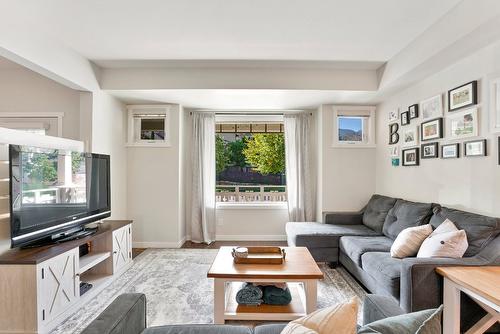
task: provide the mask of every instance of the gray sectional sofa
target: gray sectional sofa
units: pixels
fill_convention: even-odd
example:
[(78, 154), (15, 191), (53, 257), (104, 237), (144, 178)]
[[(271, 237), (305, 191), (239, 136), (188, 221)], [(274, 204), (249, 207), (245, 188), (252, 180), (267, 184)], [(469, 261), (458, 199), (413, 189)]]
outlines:
[[(329, 262), (335, 264), (341, 264), (372, 293), (393, 298), (405, 313), (438, 307), (442, 302), (442, 279), (434, 270), (438, 266), (465, 265), (469, 266), (500, 265), (500, 219), (444, 207), (431, 203), (418, 203), (374, 194), (362, 211), (351, 213), (324, 213), (323, 223), (309, 222), (302, 223), (291, 222), (286, 225), (286, 231), (289, 246), (306, 246), (318, 262)], [(397, 235), (405, 228), (429, 223), (435, 228), (447, 218), (454, 222), (456, 226), (466, 232), (469, 246), (463, 258), (459, 259), (437, 258), (424, 259), (416, 258), (395, 259), (390, 256), (390, 248)], [(477, 313), (475, 306), (469, 306), (471, 312)]]
[[(252, 328), (245, 326), (203, 324), (201, 325), (171, 325), (159, 326), (147, 328), (146, 313), (146, 298), (144, 294), (137, 293), (121, 294), (95, 319), (80, 333), (83, 334), (280, 334), (287, 323), (278, 323), (262, 325)], [(371, 324), (387, 318), (401, 315), (402, 311), (398, 307), (394, 307), (391, 300), (387, 297), (372, 295), (368, 295), (365, 299), (363, 305), (363, 326), (359, 330), (367, 329), (366, 332), (375, 333), (367, 328)], [(383, 331), (384, 334), (400, 334), (401, 332), (397, 330)], [(408, 325), (408, 319), (397, 319), (395, 322)]]

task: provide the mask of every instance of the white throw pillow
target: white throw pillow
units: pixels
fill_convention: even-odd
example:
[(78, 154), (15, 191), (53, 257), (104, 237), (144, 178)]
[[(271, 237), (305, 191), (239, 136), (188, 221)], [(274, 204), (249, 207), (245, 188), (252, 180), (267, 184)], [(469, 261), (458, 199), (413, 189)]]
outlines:
[(464, 230), (458, 230), (452, 221), (447, 219), (435, 229), (427, 239), (425, 239), (420, 248), (417, 255), (418, 258), (431, 258), (435, 257), (454, 258), (462, 258), (468, 247), (468, 243), (466, 234)]
[(390, 253), (392, 257), (397, 258), (414, 257), (418, 252), (420, 247), (423, 242), (432, 232), (432, 228), (431, 224), (421, 225), (422, 226), (410, 227), (405, 229), (399, 233), (391, 247)]
[(356, 334), (356, 329), (358, 304), (356, 298), (352, 298), (351, 300), (332, 306), (318, 310), (301, 318), (289, 322), (280, 334)]

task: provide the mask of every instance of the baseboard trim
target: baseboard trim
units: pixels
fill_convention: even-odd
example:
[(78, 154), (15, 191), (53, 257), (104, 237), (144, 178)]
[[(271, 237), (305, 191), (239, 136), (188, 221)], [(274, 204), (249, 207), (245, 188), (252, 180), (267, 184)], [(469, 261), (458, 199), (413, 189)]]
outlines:
[(286, 235), (216, 235), (216, 240), (219, 241), (286, 241)]
[(185, 243), (185, 239), (183, 239), (178, 242), (133, 242), (133, 248), (179, 248)]

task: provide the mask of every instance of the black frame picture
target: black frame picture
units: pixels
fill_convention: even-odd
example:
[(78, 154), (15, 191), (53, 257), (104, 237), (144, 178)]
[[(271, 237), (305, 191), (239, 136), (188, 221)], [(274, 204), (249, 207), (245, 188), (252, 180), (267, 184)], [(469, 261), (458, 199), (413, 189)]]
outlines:
[[(416, 148), (412, 148), (403, 150), (402, 153), (402, 166), (419, 166), (419, 162), (420, 162), (419, 158), (420, 158), (419, 152), (419, 148), (418, 147)], [(414, 163), (408, 164), (407, 160), (406, 159), (406, 153), (410, 151), (414, 151), (415, 156), (415, 160)]]
[(419, 108), (418, 104), (412, 104), (408, 109), (409, 115), (409, 119), (414, 119), (419, 117)]
[(409, 111), (405, 111), (400, 114), (401, 120), (401, 125), (409, 125), (410, 123)]
[(498, 151), (498, 165), (500, 165), (500, 137), (498, 137), (498, 143), (497, 147)]
[[(444, 159), (455, 159), (460, 157), (460, 147), (459, 143), (455, 143), (453, 144), (449, 144), (441, 145), (441, 158)], [(444, 153), (445, 148), (449, 147), (453, 147), (451, 146), (455, 147), (455, 152), (457, 153), (453, 156), (446, 156)]]
[[(439, 146), (438, 142), (435, 142), (431, 143), (421, 144), (421, 158), (423, 159), (427, 159), (438, 158), (439, 156)], [(435, 150), (433, 150), (433, 154), (427, 155), (426, 154), (426, 148), (429, 148), (427, 147), (431, 147)]]
[[(454, 111), (471, 106), (478, 104), (477, 103), (477, 81), (475, 80), (459, 86), (452, 89), (448, 91), (448, 111), (450, 112)], [(472, 94), (470, 103), (464, 104), (457, 107), (452, 107), (451, 95), (456, 91), (467, 86), (471, 84), (471, 94)]]
[[(420, 132), (422, 142), (423, 141), (433, 140), (443, 138), (443, 118), (437, 118), (432, 120), (426, 121), (421, 123), (421, 127)], [(429, 123), (436, 123), (434, 122), (438, 122), (437, 126), (437, 130), (438, 132), (434, 135), (426, 137), (425, 136), (424, 126)]]
[[(487, 154), (487, 141), (486, 139), (482, 139), (480, 140), (476, 140), (464, 142), (464, 157), (479, 157), (486, 156)], [(476, 143), (481, 143), (482, 145), (480, 153), (474, 153), (468, 152), (467, 147), (468, 144), (473, 144)]]

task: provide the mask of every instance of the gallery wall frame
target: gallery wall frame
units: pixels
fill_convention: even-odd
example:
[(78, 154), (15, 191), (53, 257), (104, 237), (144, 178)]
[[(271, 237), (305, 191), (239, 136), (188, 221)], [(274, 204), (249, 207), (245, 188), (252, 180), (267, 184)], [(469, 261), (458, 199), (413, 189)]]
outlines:
[(444, 159), (456, 159), (460, 157), (460, 144), (458, 143), (454, 143), (452, 144), (445, 144), (441, 146), (441, 158)]
[(450, 112), (454, 111), (471, 106), (476, 105), (477, 103), (477, 80), (472, 81), (454, 88), (448, 91), (448, 111)]
[(434, 142), (432, 143), (426, 143), (421, 145), (421, 159), (427, 159), (438, 158), (439, 156), (439, 146), (438, 142)]
[(409, 106), (408, 110), (409, 114), (409, 118), (411, 119), (415, 119), (419, 117), (419, 106), (418, 104), (414, 104), (410, 106)]
[(481, 140), (476, 140), (464, 142), (464, 157), (479, 157), (486, 156), (487, 154), (487, 140), (485, 139), (479, 139)]
[(422, 122), (420, 132), (422, 141), (426, 141), (438, 139), (443, 138), (443, 118), (438, 118), (436, 119)]
[(403, 150), (402, 153), (402, 166), (419, 166), (420, 160), (419, 149), (417, 146), (416, 148), (412, 148)]
[(446, 120), (447, 138), (454, 140), (459, 139), (471, 137), (477, 137), (479, 133), (479, 129), (478, 112), (477, 108), (474, 107), (453, 113), (447, 115)]
[(439, 94), (424, 100), (420, 102), (420, 106), (419, 111), (422, 115), (422, 119), (425, 120), (434, 119), (443, 116), (443, 103), (442, 94)]
[(500, 133), (500, 73), (498, 76), (490, 80), (490, 110), (491, 128), (491, 132), (496, 133)]

